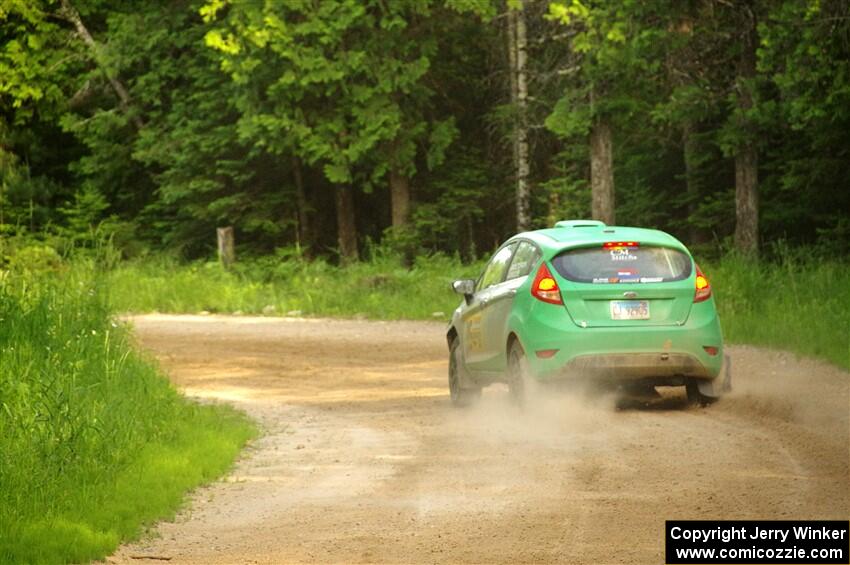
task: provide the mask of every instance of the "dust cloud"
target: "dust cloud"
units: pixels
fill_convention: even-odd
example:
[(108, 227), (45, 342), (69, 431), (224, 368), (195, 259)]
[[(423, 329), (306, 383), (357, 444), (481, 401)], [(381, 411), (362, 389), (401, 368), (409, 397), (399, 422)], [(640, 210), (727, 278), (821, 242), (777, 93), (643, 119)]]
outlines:
[(573, 452), (591, 440), (597, 444), (605, 441), (605, 436), (619, 430), (617, 414), (617, 398), (612, 394), (595, 393), (585, 390), (563, 390), (532, 386), (521, 406), (511, 398), (505, 385), (493, 385), (487, 389), (479, 400), (464, 410), (459, 417), (462, 428), (470, 438), (488, 445), (517, 449), (530, 448), (546, 448)]

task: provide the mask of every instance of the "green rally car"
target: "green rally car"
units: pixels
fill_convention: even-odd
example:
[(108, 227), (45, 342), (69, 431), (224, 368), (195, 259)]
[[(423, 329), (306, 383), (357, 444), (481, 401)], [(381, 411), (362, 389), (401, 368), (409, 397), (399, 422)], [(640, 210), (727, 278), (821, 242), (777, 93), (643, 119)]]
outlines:
[(452, 287), (465, 298), (454, 313), (447, 334), (449, 350), (449, 389), (453, 404), (462, 405), (479, 396), (483, 386), (496, 382), (506, 382), (512, 395), (521, 402), (531, 379), (541, 384), (582, 381), (635, 390), (647, 390), (659, 386), (685, 386), (689, 400), (707, 405), (731, 387), (729, 360), (724, 354), (721, 330), (710, 285), (683, 243), (659, 230), (604, 225), (597, 220), (559, 221), (554, 228), (521, 233), (509, 239), (496, 251), (478, 279), (455, 280)]

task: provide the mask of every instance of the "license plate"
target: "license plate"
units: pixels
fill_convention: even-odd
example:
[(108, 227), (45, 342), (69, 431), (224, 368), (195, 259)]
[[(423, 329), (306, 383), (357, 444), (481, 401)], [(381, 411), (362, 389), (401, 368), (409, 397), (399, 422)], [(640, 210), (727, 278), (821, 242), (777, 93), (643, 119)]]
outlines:
[(615, 300), (610, 302), (610, 312), (612, 320), (642, 320), (650, 318), (649, 307), (648, 301), (644, 300)]

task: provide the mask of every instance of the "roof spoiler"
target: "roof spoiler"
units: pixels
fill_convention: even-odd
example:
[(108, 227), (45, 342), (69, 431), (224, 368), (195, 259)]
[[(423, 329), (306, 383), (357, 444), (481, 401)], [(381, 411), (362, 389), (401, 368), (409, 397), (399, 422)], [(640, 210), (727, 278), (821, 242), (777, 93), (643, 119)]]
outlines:
[(569, 220), (565, 221), (559, 221), (555, 224), (554, 228), (603, 228), (607, 226), (604, 222), (595, 220)]

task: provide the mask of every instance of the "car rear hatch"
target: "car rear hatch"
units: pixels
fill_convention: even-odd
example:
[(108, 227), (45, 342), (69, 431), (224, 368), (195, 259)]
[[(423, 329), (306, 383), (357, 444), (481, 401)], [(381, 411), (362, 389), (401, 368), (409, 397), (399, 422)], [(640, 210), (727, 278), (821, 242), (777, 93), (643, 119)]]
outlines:
[(555, 256), (551, 262), (555, 270), (564, 280), (561, 290), (564, 305), (574, 322), (581, 327), (653, 326), (680, 325), (687, 320), (694, 297), (694, 286), (692, 282), (693, 261), (685, 251), (670, 247), (649, 245), (643, 246), (636, 242), (606, 242), (600, 245), (568, 249)]

